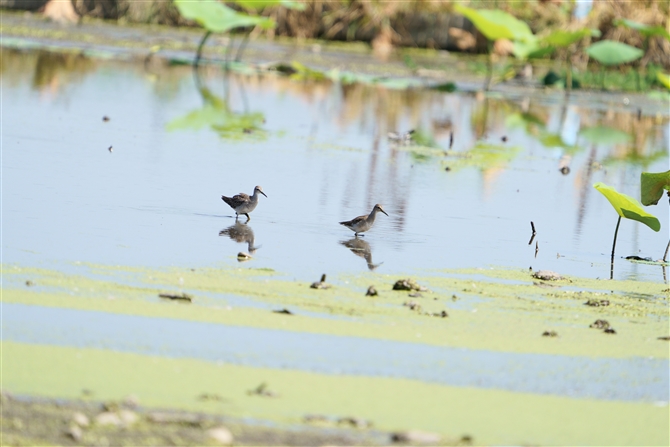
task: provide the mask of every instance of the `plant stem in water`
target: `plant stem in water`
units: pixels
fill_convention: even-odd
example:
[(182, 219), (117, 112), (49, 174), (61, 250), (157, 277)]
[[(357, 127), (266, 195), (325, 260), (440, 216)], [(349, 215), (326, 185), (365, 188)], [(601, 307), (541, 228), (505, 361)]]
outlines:
[(614, 264), (614, 260), (616, 241), (619, 227), (621, 220), (621, 216), (619, 216), (616, 227), (614, 235), (613, 245), (612, 249), (611, 258), (611, 274), (610, 279), (613, 279)]
[(207, 31), (203, 37), (197, 49), (196, 56), (196, 57), (193, 64), (194, 67), (198, 67), (200, 59), (201, 59), (202, 50), (206, 41), (212, 33), (211, 31)]

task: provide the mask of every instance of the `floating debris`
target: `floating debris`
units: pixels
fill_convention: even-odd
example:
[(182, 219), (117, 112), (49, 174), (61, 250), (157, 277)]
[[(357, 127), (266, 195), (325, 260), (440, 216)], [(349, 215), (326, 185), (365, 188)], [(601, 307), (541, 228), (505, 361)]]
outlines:
[(217, 394), (213, 393), (203, 393), (198, 396), (198, 400), (203, 401), (218, 401), (220, 402), (225, 400), (223, 397)]
[(421, 293), (417, 292), (413, 293), (408, 294), (408, 296), (413, 298), (418, 297), (422, 297)]
[(563, 166), (558, 170), (564, 175), (568, 175), (570, 172), (570, 168), (567, 166)]
[(670, 341), (670, 336), (661, 336), (657, 338), (658, 340), (669, 341)]
[(445, 166), (445, 171), (449, 172), (450, 170), (451, 172), (451, 169), (448, 165), (446, 168)]
[(326, 274), (324, 273), (321, 278), (320, 282), (315, 282), (310, 285), (311, 288), (318, 289), (327, 289), (331, 287), (331, 285), (325, 283), (326, 279)]
[(378, 296), (378, 293), (375, 287), (373, 286), (371, 286), (367, 289), (366, 296)]
[(109, 146), (108, 149), (108, 150), (111, 154), (113, 151), (113, 146)]
[(537, 279), (548, 281), (562, 280), (564, 278), (555, 272), (548, 270), (541, 270), (539, 271), (534, 273), (532, 276)]
[(585, 305), (593, 307), (600, 307), (609, 306), (610, 304), (609, 300), (605, 300), (589, 299), (588, 301), (583, 304)]
[(25, 283), (26, 286), (30, 287), (35, 285), (35, 283), (31, 280), (26, 280)]
[(652, 258), (650, 257), (642, 257), (635, 255), (631, 255), (633, 256), (628, 256), (624, 258), (627, 260), (631, 260), (649, 262), (654, 262)]
[(403, 279), (396, 281), (393, 286), (393, 290), (413, 291), (426, 292), (429, 290), (425, 287), (421, 286), (413, 280), (408, 278), (409, 279)]
[(436, 317), (445, 318), (449, 316), (446, 310), (442, 310), (441, 312), (435, 312), (428, 314), (431, 316)]
[(105, 122), (109, 122), (110, 120), (110, 118), (109, 117), (105, 115), (105, 116), (102, 117), (102, 121)]
[(185, 293), (177, 294), (166, 294), (162, 293), (164, 294), (159, 294), (159, 297), (162, 298), (174, 300), (178, 300), (192, 302), (193, 298), (192, 296)]
[(604, 329), (604, 333), (612, 334), (616, 334), (616, 332), (614, 328), (609, 327), (609, 328)]
[(150, 412), (147, 419), (151, 422), (161, 424), (181, 424), (199, 427), (203, 421), (200, 415), (188, 413), (168, 412)]
[(538, 241), (536, 241), (535, 252), (535, 258), (537, 258), (537, 255), (539, 250), (539, 246)]
[(370, 421), (355, 417), (342, 417), (337, 419), (337, 424), (340, 425), (349, 425), (349, 426), (361, 429), (371, 428), (373, 424)]
[(454, 141), (454, 134), (453, 130), (451, 131), (450, 132), (449, 145), (449, 149), (451, 149), (453, 145)]
[(502, 136), (501, 139), (502, 142), (507, 142), (508, 139), (507, 136)]
[(285, 308), (277, 310), (275, 310), (271, 311), (274, 313), (290, 315), (294, 315), (291, 311)]
[(264, 382), (255, 388), (255, 389), (247, 391), (248, 396), (249, 395), (257, 395), (265, 397), (279, 397), (279, 394), (269, 390), (267, 384)]
[(552, 330), (553, 331), (544, 331), (542, 334), (542, 336), (547, 337), (558, 337), (558, 333), (557, 332)]
[(330, 420), (327, 416), (319, 414), (309, 414), (304, 416), (303, 421), (306, 423), (326, 423), (330, 421)]
[(403, 303), (403, 306), (409, 307), (410, 310), (413, 310), (420, 311), (422, 306), (415, 301), (411, 300)]
[(592, 328), (601, 329), (606, 329), (610, 327), (610, 323), (606, 320), (598, 319), (588, 327)]
[(432, 445), (438, 445), (441, 440), (441, 435), (436, 433), (427, 432), (416, 430), (408, 430), (410, 431), (396, 432), (391, 434), (391, 442), (399, 444), (409, 444)]

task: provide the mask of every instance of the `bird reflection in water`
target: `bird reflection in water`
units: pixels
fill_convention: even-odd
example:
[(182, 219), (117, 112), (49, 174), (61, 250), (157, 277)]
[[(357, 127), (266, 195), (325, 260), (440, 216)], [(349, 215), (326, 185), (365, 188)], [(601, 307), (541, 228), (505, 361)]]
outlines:
[(241, 243), (248, 243), (248, 251), (251, 255), (261, 246), (254, 246), (254, 233), (251, 227), (245, 223), (242, 223), (236, 220), (235, 224), (219, 232), (219, 236), (227, 236), (236, 242)]
[(349, 240), (344, 241), (340, 241), (340, 243), (351, 250), (354, 254), (363, 258), (366, 260), (369, 270), (374, 270), (384, 262), (375, 265), (372, 261), (372, 255), (371, 248), (370, 244), (361, 238), (356, 237)]

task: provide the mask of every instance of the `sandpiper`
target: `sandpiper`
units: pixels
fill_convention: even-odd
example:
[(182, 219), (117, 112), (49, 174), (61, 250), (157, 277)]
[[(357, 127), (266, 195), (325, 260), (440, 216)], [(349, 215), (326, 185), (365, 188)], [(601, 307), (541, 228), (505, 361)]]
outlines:
[(359, 216), (349, 221), (344, 221), (339, 223), (355, 232), (355, 237), (362, 233), (370, 229), (374, 223), (377, 212), (381, 212), (388, 216), (389, 215), (385, 212), (380, 204), (376, 204), (370, 214), (366, 216), (365, 215)]
[(232, 197), (221, 196), (222, 200), (230, 206), (236, 213), (236, 219), (242, 214), (246, 215), (247, 221), (250, 220), (249, 213), (253, 211), (257, 206), (259, 197), (258, 193), (262, 194), (267, 197), (260, 186), (256, 186), (252, 196), (242, 193), (236, 195)]

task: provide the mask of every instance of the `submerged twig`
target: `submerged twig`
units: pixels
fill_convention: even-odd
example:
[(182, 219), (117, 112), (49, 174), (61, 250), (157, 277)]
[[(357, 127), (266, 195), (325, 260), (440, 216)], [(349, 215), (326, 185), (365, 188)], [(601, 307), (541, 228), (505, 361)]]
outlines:
[(530, 225), (531, 223), (532, 234), (531, 238), (529, 241), (528, 245), (531, 245), (536, 235), (536, 232), (534, 224), (531, 220)]

